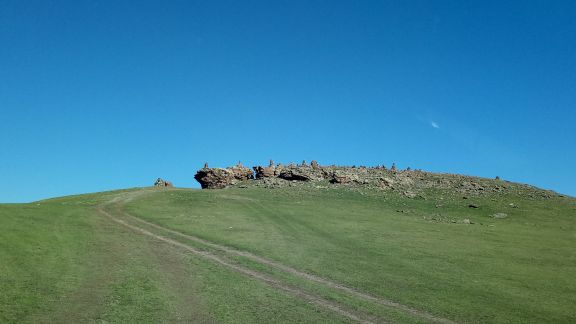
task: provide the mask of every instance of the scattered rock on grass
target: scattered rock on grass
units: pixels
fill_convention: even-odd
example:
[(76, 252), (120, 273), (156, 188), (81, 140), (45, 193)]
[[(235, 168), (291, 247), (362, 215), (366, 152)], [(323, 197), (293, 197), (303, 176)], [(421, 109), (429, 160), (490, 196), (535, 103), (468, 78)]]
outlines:
[(404, 194), (403, 195), (408, 198), (413, 199), (417, 197), (418, 195), (415, 193), (410, 191), (406, 191), (402, 193)]

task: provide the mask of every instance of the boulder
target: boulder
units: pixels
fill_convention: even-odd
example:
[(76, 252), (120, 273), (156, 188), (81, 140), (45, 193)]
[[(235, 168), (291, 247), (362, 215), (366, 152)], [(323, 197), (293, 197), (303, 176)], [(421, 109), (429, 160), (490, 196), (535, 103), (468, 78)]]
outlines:
[(234, 183), (235, 179), (233, 173), (226, 169), (218, 168), (204, 168), (199, 170), (194, 177), (201, 185), (202, 189), (220, 189), (225, 188), (230, 185)]
[(406, 191), (402, 193), (405, 197), (412, 199), (416, 198), (418, 195), (415, 193), (411, 191)]
[(222, 189), (242, 181), (253, 179), (253, 174), (252, 170), (241, 165), (237, 165), (237, 166), (224, 169), (220, 168), (204, 168), (198, 171), (194, 177), (201, 185), (202, 189)]

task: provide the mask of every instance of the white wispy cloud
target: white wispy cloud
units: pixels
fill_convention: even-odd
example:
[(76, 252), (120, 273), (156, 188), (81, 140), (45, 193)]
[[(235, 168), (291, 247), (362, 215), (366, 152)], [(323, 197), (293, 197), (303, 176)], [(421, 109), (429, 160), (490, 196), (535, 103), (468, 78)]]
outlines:
[(436, 122), (432, 121), (431, 120), (430, 125), (434, 128), (439, 129), (440, 127)]

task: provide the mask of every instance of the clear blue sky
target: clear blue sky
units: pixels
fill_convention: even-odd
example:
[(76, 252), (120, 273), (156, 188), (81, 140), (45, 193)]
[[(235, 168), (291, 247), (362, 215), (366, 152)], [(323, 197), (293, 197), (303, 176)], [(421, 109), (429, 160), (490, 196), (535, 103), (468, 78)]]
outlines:
[(576, 196), (576, 1), (124, 1), (37, 1), (1, 0), (0, 7), (0, 202), (21, 202), (69, 194), (151, 185), (158, 176), (184, 187), (198, 187), (193, 176), (206, 160), (213, 166), (227, 166), (240, 160), (248, 165), (265, 164), (270, 158), (284, 162), (315, 159), (324, 164), (371, 165), (396, 163), (401, 167), (493, 177), (528, 183)]

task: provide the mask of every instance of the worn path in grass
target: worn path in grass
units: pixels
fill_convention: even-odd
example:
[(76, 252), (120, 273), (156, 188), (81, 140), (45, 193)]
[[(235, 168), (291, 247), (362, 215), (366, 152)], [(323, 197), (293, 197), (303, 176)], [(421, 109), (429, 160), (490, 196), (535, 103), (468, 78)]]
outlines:
[[(148, 193), (143, 191), (129, 193), (116, 197), (107, 203), (97, 207), (98, 211), (112, 220), (139, 233), (180, 248), (232, 270), (258, 280), (268, 285), (288, 293), (300, 299), (324, 308), (355, 321), (364, 323), (379, 322), (389, 322), (386, 319), (363, 313), (334, 301), (322, 297), (295, 286), (287, 284), (272, 276), (246, 267), (220, 256), (159, 234), (151, 232), (149, 229), (159, 230), (206, 246), (228, 255), (232, 255), (247, 258), (254, 262), (262, 264), (295, 276), (302, 280), (313, 282), (363, 300), (391, 308), (426, 321), (449, 324), (454, 322), (390, 300), (368, 294), (319, 276), (304, 272), (273, 260), (259, 256), (249, 252), (240, 250), (219, 244), (191, 235), (186, 234), (149, 222), (125, 212), (123, 208), (123, 204)], [(136, 225), (135, 222), (145, 226), (146, 228)]]

